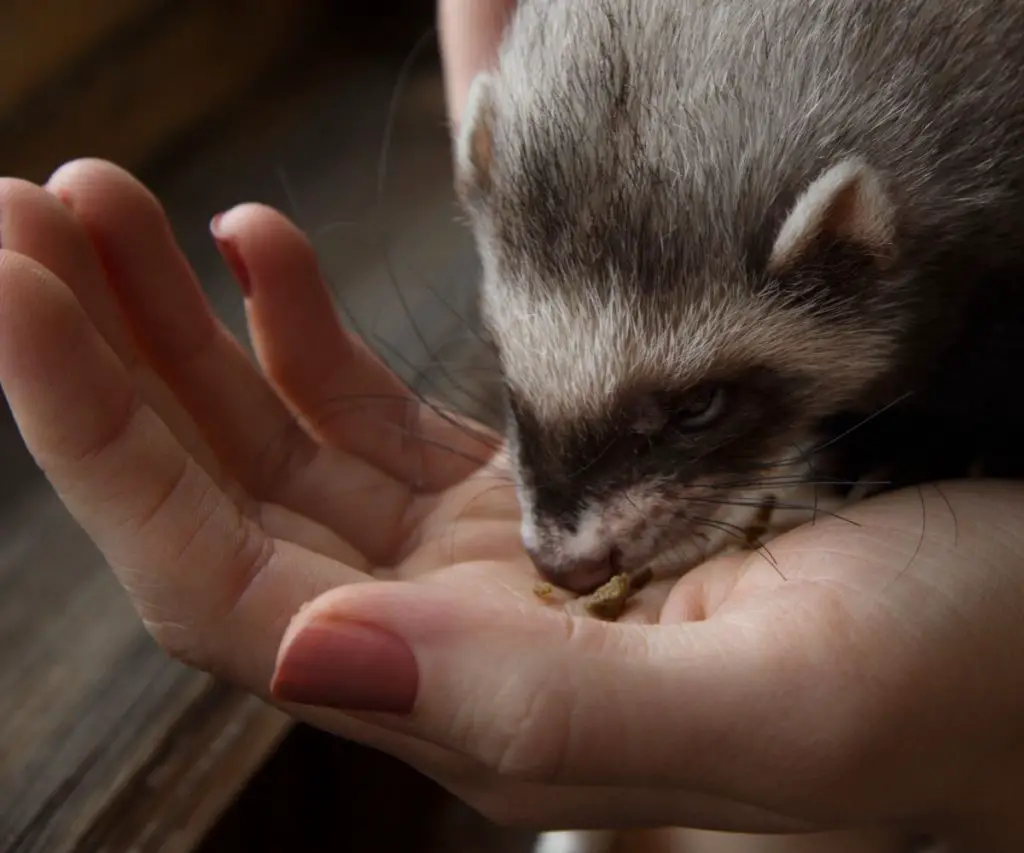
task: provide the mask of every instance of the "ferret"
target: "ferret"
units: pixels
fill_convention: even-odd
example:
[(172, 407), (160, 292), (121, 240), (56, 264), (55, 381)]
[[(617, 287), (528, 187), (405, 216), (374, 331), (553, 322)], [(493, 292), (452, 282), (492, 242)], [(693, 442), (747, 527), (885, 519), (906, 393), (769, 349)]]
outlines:
[(481, 317), (498, 353), (507, 401), (507, 439), (522, 517), (522, 541), (543, 580), (585, 595), (616, 575), (649, 570), (679, 573), (740, 541), (768, 507), (776, 532), (810, 519), (818, 509), (882, 490), (956, 476), (1020, 477), (1024, 405), (1015, 388), (1024, 368), (1024, 2), (1012, 0), (522, 0), (509, 25), (495, 67), (474, 80), (455, 149), (457, 189), (482, 258)]

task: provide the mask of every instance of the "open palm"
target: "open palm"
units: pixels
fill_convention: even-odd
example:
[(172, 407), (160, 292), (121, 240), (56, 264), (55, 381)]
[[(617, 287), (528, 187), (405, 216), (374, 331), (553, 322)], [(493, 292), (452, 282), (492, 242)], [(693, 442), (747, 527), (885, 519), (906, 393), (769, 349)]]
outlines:
[(651, 586), (619, 625), (579, 618), (533, 594), (537, 577), (520, 544), (518, 511), (499, 437), (421, 403), (338, 322), (308, 242), (279, 213), (249, 204), (216, 221), (215, 233), (243, 288), (258, 365), (214, 318), (156, 200), (131, 177), (107, 163), (79, 162), (61, 169), (44, 189), (13, 180), (0, 183), (0, 379), (29, 448), (70, 510), (101, 548), (154, 636), (172, 655), (270, 698), (273, 678), (286, 685), (289, 653), (311, 626), (372, 626), (412, 652), (413, 682), (395, 687), (399, 669), (379, 663), (366, 645), (322, 660), (316, 676), (335, 680), (337, 701), (286, 705), (298, 717), (392, 753), (415, 765), (493, 817), (540, 826), (685, 823), (754, 830), (802, 830), (847, 822), (915, 820), (941, 810), (987, 762), (1011, 766), (1020, 748), (1005, 722), (1024, 706), (1024, 682), (1013, 650), (1023, 594), (1016, 572), (1022, 527), (1005, 513), (1019, 498), (1010, 486), (971, 484), (931, 494), (895, 494), (777, 540), (772, 556), (740, 555), (707, 563), (674, 585)]

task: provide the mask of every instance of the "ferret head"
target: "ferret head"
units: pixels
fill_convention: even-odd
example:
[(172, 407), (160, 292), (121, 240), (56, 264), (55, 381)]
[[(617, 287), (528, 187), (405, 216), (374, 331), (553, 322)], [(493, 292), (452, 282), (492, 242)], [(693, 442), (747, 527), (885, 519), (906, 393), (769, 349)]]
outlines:
[[(634, 571), (662, 560), (690, 564), (739, 538), (769, 497), (785, 506), (789, 496), (813, 478), (813, 452), (824, 419), (844, 409), (890, 366), (900, 321), (894, 211), (882, 176), (853, 152), (788, 174), (774, 185), (740, 166), (745, 149), (697, 142), (701, 129), (681, 130), (649, 108), (653, 99), (618, 55), (563, 61), (513, 31), (497, 72), (479, 76), (473, 87), (457, 149), (457, 187), (471, 218), (483, 262), (482, 313), (499, 354), (508, 397), (508, 436), (523, 516), (523, 541), (541, 574), (561, 586), (584, 593), (621, 571)], [(763, 143), (745, 162), (770, 154)]]

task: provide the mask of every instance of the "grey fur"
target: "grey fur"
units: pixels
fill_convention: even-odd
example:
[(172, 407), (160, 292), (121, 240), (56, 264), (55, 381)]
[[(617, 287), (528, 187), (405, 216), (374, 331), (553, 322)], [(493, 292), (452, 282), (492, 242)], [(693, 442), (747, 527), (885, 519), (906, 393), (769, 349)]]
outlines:
[[(1019, 259), (1018, 225), (1024, 202), (1007, 180), (1024, 175), (1024, 101), (1024, 4), (1014, 0), (697, 0), (529, 0), (521, 5), (507, 36), (492, 91), (494, 151), (491, 206), (525, 264), (550, 273), (617, 242), (622, 226), (649, 227), (648, 238), (664, 237), (666, 246), (640, 246), (652, 259), (654, 278), (671, 268), (687, 281), (706, 276), (715, 254), (734, 259), (772, 235), (798, 191), (827, 166), (848, 153), (861, 155), (886, 176), (899, 205), (904, 250), (925, 239), (927, 255), (937, 237), (969, 245), (972, 253), (1003, 257), (1010, 241), (1013, 261)], [(650, 273), (632, 245), (613, 259), (627, 269)], [(578, 223), (566, 214), (585, 210), (621, 220)]]
[[(781, 448), (828, 437), (828, 417), (867, 414), (911, 391), (924, 401), (914, 415), (930, 423), (939, 411), (965, 429), (961, 415), (972, 406), (1009, 424), (1020, 414), (1000, 407), (998, 384), (976, 374), (995, 363), (962, 357), (992, 317), (974, 309), (983, 302), (1012, 314), (1004, 343), (1023, 327), (1019, 281), (1024, 268), (1024, 4), (1018, 0), (529, 0), (521, 4), (505, 40), (498, 69), (478, 91), (460, 161), (460, 182), (484, 258), (483, 310), (501, 354), (513, 405), (512, 435), (534, 550), (561, 564), (576, 558), (558, 542), (577, 533), (588, 507), (600, 506), (609, 519), (601, 535), (638, 565), (681, 530), (679, 512), (624, 522), (621, 502), (682, 505), (693, 496), (690, 484), (720, 488), (722, 477), (751, 469), (750, 454), (777, 463)], [(757, 369), (779, 389), (775, 422), (769, 404), (749, 407), (762, 426), (757, 441), (732, 435), (735, 457), (712, 460), (694, 443), (675, 444), (658, 471), (631, 461), (584, 476), (584, 462), (630, 428), (626, 409), (639, 388), (669, 388), (682, 393), (718, 371)], [(813, 264), (780, 278), (766, 268), (774, 242), (800, 194), (823, 172), (850, 157), (867, 163), (891, 204), (894, 262), (883, 267), (865, 255)], [(963, 405), (952, 414), (939, 403), (943, 384)], [(970, 426), (980, 453), (999, 443)], [(961, 362), (975, 366), (956, 377), (935, 372)]]

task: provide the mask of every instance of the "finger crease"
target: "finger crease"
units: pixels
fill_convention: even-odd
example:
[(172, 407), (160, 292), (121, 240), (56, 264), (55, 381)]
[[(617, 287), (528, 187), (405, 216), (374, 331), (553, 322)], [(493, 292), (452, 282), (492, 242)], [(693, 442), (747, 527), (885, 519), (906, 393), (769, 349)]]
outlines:
[(232, 555), (225, 561), (230, 567), (230, 576), (234, 579), (230, 589), (226, 590), (226, 597), (216, 610), (214, 617), (219, 623), (228, 624), (239, 609), (247, 594), (264, 571), (270, 564), (276, 552), (275, 540), (245, 518), (239, 517), (240, 527), (238, 539)]
[(100, 458), (115, 446), (121, 443), (136, 424), (143, 407), (143, 401), (137, 393), (130, 393), (127, 398), (124, 411), (114, 422), (110, 429), (82, 451), (71, 455), (71, 462), (77, 465), (86, 465)]
[(145, 530), (167, 505), (187, 480), (193, 463), (189, 457), (182, 456), (178, 469), (173, 476), (167, 480), (167, 485), (161, 489), (151, 507), (145, 510), (141, 514), (134, 516), (131, 520), (140, 532)]

